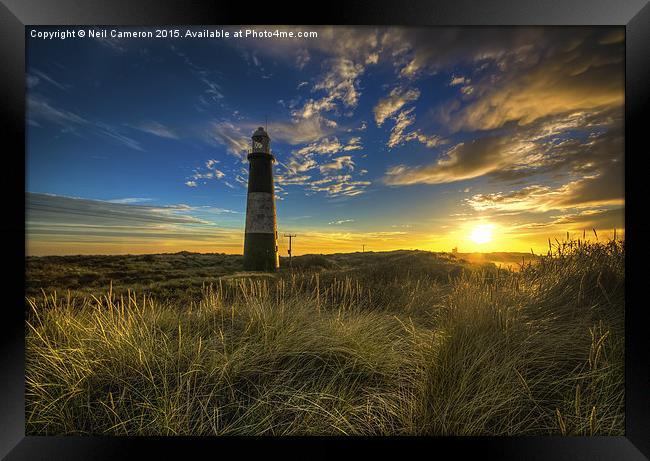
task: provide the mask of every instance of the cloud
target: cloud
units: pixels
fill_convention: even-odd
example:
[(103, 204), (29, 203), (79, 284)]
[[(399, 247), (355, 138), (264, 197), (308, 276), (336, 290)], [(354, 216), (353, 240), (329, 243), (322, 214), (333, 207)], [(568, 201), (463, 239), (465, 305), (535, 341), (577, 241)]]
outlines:
[(318, 162), (310, 155), (305, 155), (303, 156), (292, 156), (286, 164), (284, 165), (288, 172), (288, 175), (296, 175), (313, 169), (318, 167)]
[[(238, 229), (241, 219), (240, 215), (232, 216), (233, 211), (210, 207), (193, 207), (186, 205), (153, 206), (129, 204), (27, 192), (26, 197), (26, 242), (29, 254), (62, 254), (105, 253), (157, 252), (162, 248), (179, 250), (200, 247), (205, 251), (213, 251), (217, 248), (229, 247), (240, 251), (241, 233)], [(214, 219), (235, 224), (237, 228), (221, 227), (215, 224)]]
[[(318, 32), (318, 39), (296, 42), (277, 40), (260, 40), (249, 38), (229, 42), (234, 46), (249, 49), (255, 49), (268, 56), (286, 61), (296, 66), (299, 70), (312, 61), (311, 56), (319, 54), (339, 58), (343, 57), (362, 64), (374, 64), (380, 59), (383, 37), (387, 32), (383, 29), (368, 27), (361, 28), (355, 27), (327, 26), (310, 26), (309, 29)], [(283, 30), (296, 32), (305, 30), (304, 26), (284, 26)]]
[(140, 143), (130, 137), (123, 134), (118, 131), (118, 129), (108, 124), (101, 122), (95, 122), (95, 126), (98, 128), (100, 133), (111, 138), (116, 141), (127, 147), (136, 150), (144, 151), (144, 149)]
[[(286, 171), (276, 176), (276, 183), (281, 186), (288, 185), (306, 186), (308, 196), (312, 192), (325, 192), (328, 197), (360, 195), (371, 182), (354, 180), (350, 174), (343, 175), (327, 176), (331, 173), (346, 169), (350, 172), (354, 171), (355, 164), (352, 155), (340, 155), (334, 158), (334, 155), (362, 149), (361, 138), (357, 137), (351, 137), (344, 143), (336, 137), (322, 139), (297, 149), (293, 150), (286, 162), (280, 164)], [(321, 178), (317, 179), (311, 176), (313, 170), (321, 174)]]
[(509, 221), (503, 228), (508, 234), (519, 237), (539, 236), (547, 240), (550, 234), (555, 233), (578, 232), (579, 239), (586, 230), (597, 229), (600, 235), (602, 230), (617, 228), (619, 232), (624, 230), (624, 207), (617, 207), (613, 208), (591, 208), (581, 209), (575, 212), (564, 212), (560, 214), (552, 215), (543, 220), (535, 219), (540, 215), (536, 214), (523, 216), (521, 220)]
[(361, 138), (355, 137), (350, 138), (347, 143), (341, 143), (337, 137), (330, 138), (325, 138), (296, 150), (291, 152), (296, 156), (307, 156), (313, 154), (334, 154), (345, 151), (353, 151), (362, 149), (361, 142)]
[(623, 154), (622, 113), (618, 110), (603, 112), (570, 113), (544, 119), (524, 129), (520, 128), (497, 135), (487, 136), (456, 144), (432, 164), (417, 166), (397, 165), (388, 169), (384, 180), (388, 185), (439, 184), (471, 179), (487, 175), (499, 180), (513, 180), (544, 173), (571, 174), (578, 178), (590, 174), (599, 174), (608, 162), (621, 160)]
[(395, 123), (391, 131), (389, 139), (387, 144), (389, 148), (391, 148), (403, 143), (405, 140), (404, 132), (407, 128), (413, 124), (415, 120), (415, 116), (411, 115), (415, 108), (412, 108), (407, 110), (401, 111), (395, 118)]
[(537, 32), (533, 29), (508, 30), (493, 28), (474, 28), (469, 35), (466, 28), (454, 28), (420, 29), (395, 29), (391, 31), (390, 47), (394, 49), (394, 64), (400, 77), (411, 79), (417, 78), (424, 74), (433, 74), (443, 69), (452, 67), (464, 63), (469, 63), (490, 57), (495, 58), (500, 57), (504, 51), (517, 46), (518, 42), (524, 44), (530, 43), (543, 34)]
[(28, 74), (26, 77), (26, 84), (28, 89), (32, 89), (38, 85), (40, 81), (38, 77), (33, 75)]
[(139, 142), (123, 134), (115, 127), (106, 123), (93, 121), (68, 110), (56, 108), (51, 105), (49, 101), (38, 95), (33, 95), (29, 94), (27, 98), (27, 119), (38, 126), (38, 120), (45, 121), (61, 126), (65, 131), (78, 133), (76, 131), (83, 128), (83, 133), (93, 133), (108, 137), (120, 144), (136, 150), (144, 150)]
[(463, 95), (467, 96), (471, 95), (474, 91), (474, 87), (470, 84), (472, 79), (465, 77), (452, 75), (451, 79), (448, 86), (460, 86), (460, 91)]
[(419, 167), (409, 167), (401, 165), (390, 168), (386, 174), (386, 183), (390, 185), (405, 185), (421, 183), (430, 184), (437, 184), (457, 181), (481, 176), (497, 169), (508, 163), (510, 160), (505, 152), (505, 140), (498, 137), (487, 137), (456, 145), (438, 160), (432, 164)]
[[(352, 251), (357, 251), (361, 250), (361, 242), (385, 243), (389, 242), (393, 243), (393, 248), (402, 246), (407, 244), (403, 236), (410, 234), (405, 231), (384, 231), (362, 232), (332, 232), (304, 231), (299, 234), (303, 237), (303, 241), (309, 241), (321, 249), (325, 248), (340, 251), (342, 246), (352, 249)], [(366, 245), (366, 251), (373, 251), (368, 249), (368, 245)]]
[(281, 186), (294, 185), (307, 185), (311, 178), (309, 175), (286, 176), (282, 175), (276, 175), (274, 179), (276, 184)]
[(449, 86), (453, 86), (462, 85), (466, 83), (470, 83), (471, 80), (466, 78), (462, 76), (458, 76), (452, 75), (451, 79), (449, 83)]
[(158, 122), (152, 121), (147, 121), (133, 127), (142, 131), (159, 137), (171, 139), (178, 139), (179, 137), (176, 132), (169, 128)]
[(48, 223), (120, 227), (144, 225), (171, 224), (207, 224), (206, 221), (187, 214), (192, 208), (184, 205), (166, 206), (160, 206), (138, 205), (64, 196), (49, 194), (32, 193), (28, 192), (26, 196), (26, 205), (27, 221), (31, 223)]
[[(210, 172), (215, 179), (220, 179), (224, 177), (225, 177), (225, 173), (222, 171), (216, 168), (216, 166), (219, 162), (220, 161), (214, 159), (210, 159), (206, 161), (205, 165), (206, 169)], [(245, 174), (246, 172), (247, 174), (247, 169), (243, 169)]]
[(226, 146), (227, 152), (237, 157), (243, 162), (246, 158), (247, 152), (250, 147), (250, 136), (242, 133), (241, 128), (232, 124), (233, 123), (222, 121), (224, 122), (213, 122), (211, 123), (207, 133), (209, 138), (216, 141), (220, 144)]
[(556, 187), (544, 185), (532, 185), (516, 190), (503, 193), (477, 194), (465, 200), (476, 211), (511, 211), (544, 212), (550, 210), (563, 210), (575, 208), (586, 208), (602, 206), (624, 205), (624, 177), (622, 161), (615, 159), (602, 165), (602, 170), (595, 174), (591, 174)]
[(341, 175), (325, 177), (319, 180), (312, 181), (309, 186), (309, 190), (315, 192), (325, 192), (328, 197), (346, 196), (350, 197), (359, 195), (365, 192), (365, 189), (372, 183), (369, 181), (357, 181), (353, 180), (351, 175)]
[(30, 94), (27, 98), (27, 106), (28, 118), (44, 120), (66, 127), (71, 124), (76, 125), (91, 125), (90, 121), (80, 116), (73, 112), (53, 107), (46, 99), (37, 95)]
[(171, 44), (170, 50), (179, 57), (181, 58), (189, 70), (204, 86), (204, 95), (199, 96), (199, 102), (204, 106), (208, 106), (214, 102), (219, 103), (224, 97), (221, 86), (215, 81), (213, 75), (215, 72), (197, 64), (189, 58), (189, 56), (178, 48), (179, 47)]
[(348, 140), (347, 144), (343, 146), (343, 151), (350, 151), (359, 150), (363, 148), (361, 144), (361, 138), (359, 137), (353, 137)]
[(30, 73), (27, 76), (27, 85), (29, 89), (33, 88), (38, 85), (41, 81), (45, 81), (59, 90), (68, 91), (69, 87), (70, 86), (62, 84), (49, 76), (43, 72), (42, 72), (37, 69), (31, 69)]
[[(317, 141), (323, 137), (331, 135), (334, 131), (335, 126), (328, 124), (322, 117), (312, 117), (310, 118), (299, 118), (283, 121), (270, 121), (268, 124), (268, 132), (272, 134), (272, 139), (276, 139), (294, 145)], [(252, 124), (246, 127), (249, 128), (251, 134), (259, 125)]]
[(430, 148), (446, 143), (447, 142), (437, 135), (426, 135), (419, 130), (415, 130), (408, 132), (406, 130), (415, 123), (415, 116), (413, 113), (414, 107), (407, 110), (402, 110), (395, 118), (395, 123), (391, 131), (387, 144), (388, 148), (393, 148), (412, 140), (416, 140)]
[[(188, 179), (185, 183), (188, 187), (198, 187), (198, 180), (207, 179), (216, 179), (218, 180), (223, 178), (227, 175), (224, 172), (216, 168), (216, 165), (221, 162), (214, 159), (210, 159), (205, 162), (205, 168), (199, 168), (194, 170), (194, 172)], [(246, 174), (247, 170), (243, 169)], [(201, 183), (205, 184), (205, 180)], [(244, 183), (246, 182), (242, 180)]]
[(381, 99), (374, 108), (375, 121), (377, 126), (381, 126), (385, 120), (399, 110), (408, 103), (418, 99), (420, 95), (420, 91), (417, 89), (405, 89), (398, 86), (391, 91), (388, 97)]
[(471, 95), (474, 91), (474, 87), (470, 85), (466, 85), (468, 86), (464, 86), (461, 88), (461, 92), (466, 95)]
[[(310, 26), (310, 30), (315, 30), (318, 34), (318, 40), (306, 40), (299, 43), (284, 41), (265, 41), (244, 39), (237, 42), (231, 42), (234, 46), (256, 50), (277, 60), (286, 60), (301, 70), (308, 64), (315, 62), (314, 56), (318, 56), (323, 72), (311, 81), (311, 96), (298, 105), (294, 106), (291, 115), (293, 123), (302, 120), (316, 120), (319, 125), (332, 127), (334, 122), (328, 114), (340, 115), (343, 109), (351, 111), (357, 107), (360, 96), (359, 81), (368, 66), (377, 64), (380, 60), (381, 40), (381, 32), (376, 28), (363, 28)], [(296, 32), (303, 29), (298, 26), (289, 26), (282, 29)], [(315, 137), (309, 141), (319, 139)]]
[(126, 204), (130, 204), (143, 203), (148, 202), (154, 200), (150, 198), (130, 197), (128, 197), (126, 198), (107, 200), (107, 202), (111, 203)]
[(355, 164), (351, 156), (343, 156), (334, 158), (332, 162), (320, 165), (319, 169), (322, 174), (332, 171), (336, 171), (344, 168), (348, 168), (349, 170), (353, 170)]
[(323, 117), (323, 112), (331, 112), (338, 113), (339, 103), (346, 107), (355, 108), (358, 102), (359, 94), (357, 87), (357, 81), (365, 69), (362, 64), (356, 64), (347, 58), (338, 58), (327, 61), (329, 69), (313, 86), (312, 92), (326, 92), (322, 97), (316, 99), (310, 98), (299, 108), (293, 110), (291, 114), (294, 119), (318, 119), (320, 123), (330, 124), (334, 122)]
[(126, 40), (112, 37), (102, 37), (96, 34), (95, 34), (94, 38), (97, 42), (113, 51), (118, 54), (124, 54), (127, 50), (125, 46)]
[[(353, 137), (342, 143), (337, 137), (323, 139), (292, 151), (291, 155), (285, 163), (281, 163), (285, 170), (285, 174), (279, 176), (279, 185), (297, 185), (308, 186), (309, 191), (316, 192), (326, 192), (328, 196), (334, 197), (341, 195), (353, 196), (362, 193), (365, 187), (370, 183), (366, 181), (353, 181), (350, 175), (341, 175), (327, 178), (327, 174), (347, 168), (350, 172), (354, 170), (355, 163), (351, 155), (342, 155), (338, 157), (332, 157), (336, 154), (362, 149), (360, 137)], [(309, 175), (303, 174), (316, 169), (323, 177), (319, 179), (314, 179)]]
[(200, 79), (207, 87), (205, 91), (208, 96), (214, 101), (219, 101), (225, 97), (221, 91), (221, 86), (214, 81), (203, 75)]
[[(528, 125), (542, 118), (572, 111), (604, 110), (622, 106), (624, 100), (623, 43), (599, 38), (598, 32), (591, 32), (592, 36), (582, 28), (573, 33), (569, 31), (546, 31), (538, 43), (530, 41), (517, 47), (504, 48), (502, 52), (487, 55), (482, 58), (490, 71), (486, 72), (477, 71), (471, 86), (465, 86), (461, 89), (465, 99), (460, 104), (458, 100), (449, 100), (439, 113), (439, 121), (449, 127), (450, 131), (469, 130), (486, 130), (499, 128), (510, 122), (515, 122), (519, 125)], [(602, 45), (603, 40), (609, 44)]]
[[(324, 138), (316, 142), (311, 143), (298, 149), (293, 150), (291, 155), (287, 161), (283, 165), (287, 171), (287, 177), (300, 174), (310, 170), (323, 167), (316, 156), (325, 155), (329, 156), (334, 154), (362, 149), (360, 137), (352, 137), (346, 143), (342, 143), (336, 136), (331, 138)], [(344, 164), (351, 167), (354, 165), (351, 156), (343, 156), (341, 160), (335, 160), (320, 171), (323, 172)]]
[(357, 78), (363, 73), (364, 69), (363, 65), (346, 58), (338, 58), (331, 61), (327, 72), (314, 86), (313, 90), (324, 90), (327, 94), (325, 99), (333, 102), (339, 100), (346, 106), (351, 107), (355, 107), (358, 102), (359, 94), (356, 82)]
[[(488, 126), (511, 120), (532, 120), (537, 117), (573, 109), (577, 110), (593, 107), (600, 102), (589, 96), (593, 89), (609, 82), (614, 95), (597, 99), (622, 101), (622, 82), (621, 71), (624, 33), (622, 28), (593, 28), (585, 27), (563, 28), (468, 28), (334, 27), (315, 27), (319, 35), (317, 40), (307, 40), (298, 45), (288, 42), (246, 41), (245, 46), (256, 48), (276, 59), (285, 59), (297, 62), (297, 56), (324, 55), (325, 71), (312, 89), (328, 90), (322, 98), (311, 99), (303, 109), (310, 115), (338, 107), (338, 102), (355, 106), (359, 94), (358, 81), (369, 65), (388, 63), (394, 66), (398, 77), (412, 81), (422, 76), (455, 69), (461, 66), (467, 69), (462, 76), (453, 74), (450, 84), (461, 86), (464, 97), (481, 97), (488, 95), (503, 106), (492, 104), (498, 114), (475, 114), (476, 120), (468, 113), (466, 123)], [(516, 103), (521, 90), (539, 98), (550, 95), (550, 104), (537, 104), (518, 111)], [(573, 96), (569, 89), (576, 84), (585, 87)], [(487, 103), (485, 107), (476, 106), (467, 112), (474, 113), (491, 106)], [(300, 27), (289, 27), (289, 31)], [(335, 92), (338, 96), (330, 97)]]
[(328, 224), (331, 225), (340, 225), (342, 224), (355, 222), (355, 220), (353, 219), (340, 219), (342, 220), (337, 220), (329, 222)]
[[(296, 57), (296, 67), (300, 70), (302, 70), (309, 62), (311, 57), (307, 49), (300, 49)], [(308, 83), (306, 82), (302, 82), (306, 84)], [(303, 85), (301, 84), (298, 88)]]
[(621, 27), (607, 33), (597, 42), (602, 45), (616, 44), (624, 42), (625, 38), (625, 32), (624, 28)]
[(426, 147), (431, 148), (447, 143), (447, 141), (436, 135), (427, 135), (423, 133), (418, 130), (416, 130), (407, 134), (404, 138), (405, 142), (406, 141), (416, 140), (425, 145)]

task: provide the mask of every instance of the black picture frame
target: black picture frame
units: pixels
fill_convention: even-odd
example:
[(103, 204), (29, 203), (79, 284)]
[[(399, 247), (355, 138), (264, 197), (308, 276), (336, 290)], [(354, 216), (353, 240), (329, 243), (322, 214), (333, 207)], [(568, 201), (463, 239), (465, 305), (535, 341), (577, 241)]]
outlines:
[[(539, 460), (640, 460), (650, 458), (650, 370), (647, 326), (643, 319), (648, 253), (648, 230), (642, 228), (644, 203), (647, 197), (642, 162), (649, 149), (645, 121), (650, 104), (650, 8), (647, 0), (452, 0), (440, 1), (410, 0), (399, 2), (361, 0), (279, 5), (275, 2), (256, 3), (177, 0), (160, 1), (150, 0), (0, 0), (0, 51), (4, 157), (3, 197), (5, 201), (4, 217), (0, 225), (4, 246), (3, 307), (0, 364), (0, 457), (10, 460), (25, 459), (128, 459), (141, 457), (178, 456), (183, 458), (229, 456), (224, 448), (237, 448), (237, 457), (254, 448), (284, 455), (310, 456), (316, 444), (320, 454), (363, 449), (366, 457), (368, 448), (386, 454), (440, 456), (474, 456), (482, 458)], [(625, 167), (626, 286), (626, 374), (625, 437), (444, 437), (334, 438), (110, 437), (47, 437), (25, 436), (24, 395), (24, 308), (25, 220), (25, 25), (97, 25), (252, 24), (304, 24), (456, 26), (473, 25), (624, 25), (626, 30)]]

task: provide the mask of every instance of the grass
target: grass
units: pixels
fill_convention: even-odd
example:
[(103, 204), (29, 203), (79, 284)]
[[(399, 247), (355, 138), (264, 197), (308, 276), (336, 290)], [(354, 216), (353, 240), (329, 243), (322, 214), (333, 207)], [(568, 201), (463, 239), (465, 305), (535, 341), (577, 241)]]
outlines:
[(60, 296), (53, 292), (28, 297), (27, 322), (26, 412), (27, 434), (201, 435), (298, 434), (363, 435), (405, 434), (426, 435), (526, 435), (530, 434), (623, 435), (624, 427), (623, 319), (624, 315), (624, 243), (618, 240), (605, 243), (559, 242), (534, 264), (523, 264), (518, 272), (467, 264), (450, 256), (419, 252), (394, 252), (372, 255), (331, 255), (315, 257), (277, 275), (252, 277), (231, 274), (204, 285), (200, 298), (181, 300), (107, 291), (102, 295), (78, 292)]

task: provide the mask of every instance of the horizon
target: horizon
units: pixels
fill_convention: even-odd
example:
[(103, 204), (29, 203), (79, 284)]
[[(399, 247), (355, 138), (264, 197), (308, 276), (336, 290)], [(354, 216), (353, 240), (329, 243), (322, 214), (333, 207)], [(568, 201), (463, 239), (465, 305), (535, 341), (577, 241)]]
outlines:
[[(48, 40), (27, 37), (27, 121), (26, 253), (30, 256), (100, 254), (212, 253), (243, 254), (247, 167), (245, 156), (255, 127), (267, 125), (276, 162), (274, 170), (280, 256), (287, 258), (286, 232), (299, 234), (293, 242), (294, 255), (360, 252), (411, 250), (469, 253), (515, 252), (545, 254), (549, 238), (579, 237), (595, 228), (600, 238), (624, 237), (623, 116), (624, 92), (624, 27), (488, 27), (480, 28), (322, 27), (282, 28), (318, 31), (318, 37), (292, 40), (119, 39), (107, 38)], [(126, 27), (120, 30), (150, 30)]]
[[(109, 254), (101, 253), (78, 253), (58, 254), (28, 255), (28, 257), (46, 257), (51, 256), (55, 257), (74, 256), (136, 256), (159, 255), (172, 255), (185, 253), (192, 254), (206, 255), (215, 254), (215, 255), (224, 254), (230, 256), (243, 256), (243, 253), (206, 252), (179, 250), (180, 251), (155, 253), (113, 253)], [(454, 254), (452, 251), (440, 251), (426, 250), (415, 248), (410, 249), (404, 249), (382, 250), (375, 251), (371, 250), (327, 253), (305, 253), (292, 255), (293, 257), (318, 255), (323, 256), (340, 255), (360, 253), (373, 253), (408, 252), (428, 252), (436, 254)], [(499, 254), (506, 254), (531, 255), (530, 251), (528, 252), (512, 252), (504, 251), (482, 252), (465, 252), (459, 251), (455, 254), (478, 254), (484, 255)], [(280, 259), (289, 259), (289, 255), (280, 255)], [(544, 255), (540, 253), (532, 255), (537, 257)]]

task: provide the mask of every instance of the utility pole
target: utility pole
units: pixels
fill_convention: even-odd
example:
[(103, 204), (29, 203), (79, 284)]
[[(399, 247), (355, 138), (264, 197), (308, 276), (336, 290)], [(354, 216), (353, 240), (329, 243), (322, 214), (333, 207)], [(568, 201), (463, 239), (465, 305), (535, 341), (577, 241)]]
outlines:
[(365, 252), (365, 244), (362, 244), (362, 252)]
[(288, 250), (289, 260), (289, 266), (292, 267), (292, 238), (296, 237), (298, 235), (296, 234), (289, 234), (285, 233), (284, 236), (289, 238), (289, 246)]

